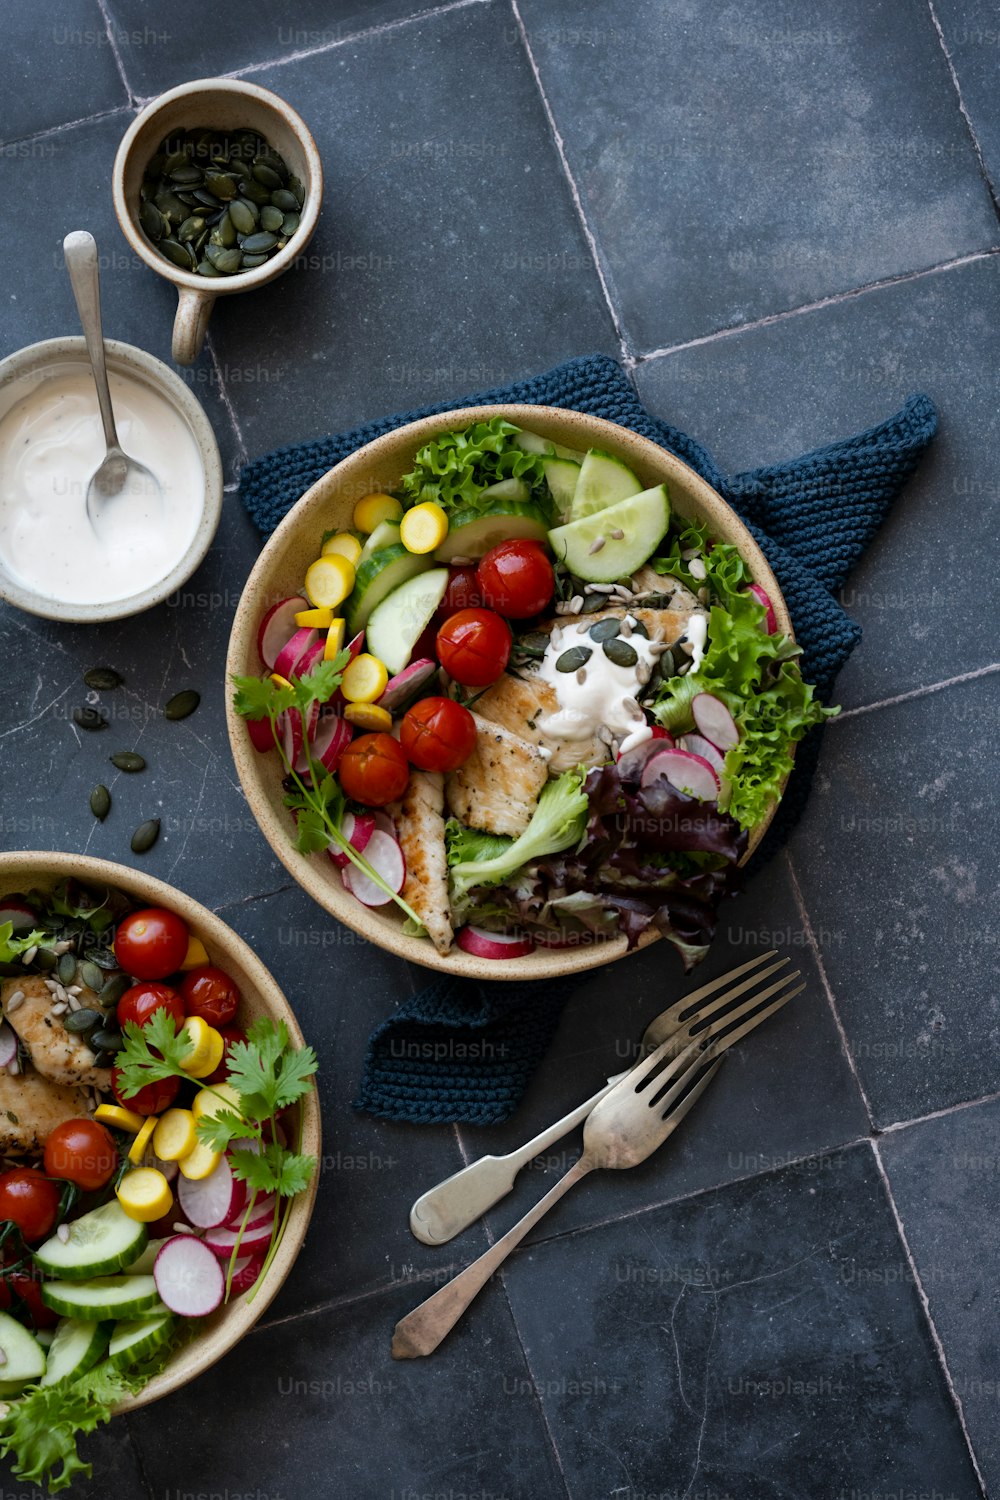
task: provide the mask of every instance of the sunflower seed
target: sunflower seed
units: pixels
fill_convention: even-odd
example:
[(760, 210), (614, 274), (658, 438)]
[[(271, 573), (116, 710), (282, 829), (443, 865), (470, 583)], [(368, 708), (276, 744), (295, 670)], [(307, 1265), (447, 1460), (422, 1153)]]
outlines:
[(565, 673), (575, 672), (589, 661), (593, 653), (591, 648), (579, 645), (570, 648), (563, 652), (557, 659), (555, 663), (556, 669)]
[(25, 998), (25, 994), (23, 990), (16, 990), (7, 998), (6, 1010), (8, 1014), (17, 1009), (23, 1002)]
[(627, 615), (621, 622), (621, 636), (627, 639), (633, 634), (633, 627), (630, 619)]
[(111, 807), (111, 798), (107, 787), (102, 784), (97, 784), (91, 791), (89, 802), (90, 809), (94, 817), (101, 821), (105, 819)]
[(147, 819), (137, 827), (133, 834), (130, 845), (132, 852), (138, 854), (148, 852), (157, 841), (160, 831), (160, 819)]
[(63, 1243), (68, 1243), (70, 1236), (70, 1230), (68, 1224), (62, 1223), (57, 1226), (56, 1234), (58, 1239)]
[(611, 584), (597, 583), (593, 583), (587, 586), (591, 592), (608, 595), (615, 591), (615, 585)]
[(54, 1004), (50, 1007), (50, 1014), (60, 1016), (67, 1012), (68, 1008), (68, 1002), (63, 1002), (61, 1001)]
[(109, 757), (110, 762), (118, 769), (125, 773), (133, 773), (143, 771), (146, 767), (146, 761), (141, 755), (133, 751), (122, 751), (114, 754)]
[(601, 551), (604, 547), (606, 543), (606, 538), (602, 535), (598, 535), (588, 549), (588, 555), (593, 555)]
[(616, 637), (602, 643), (602, 647), (606, 656), (616, 665), (626, 668), (635, 666), (638, 660), (638, 654), (635, 648), (626, 641)]
[(578, 685), (583, 686), (586, 680), (587, 674), (585, 667), (581, 666), (575, 673), (575, 678)]
[(578, 614), (582, 612), (583, 604), (583, 599), (581, 595), (574, 595), (569, 602), (569, 608), (571, 613)]
[(610, 531), (610, 537), (614, 540), (618, 541), (623, 540), (625, 534), (623, 530), (619, 528), (616, 528)]
[(118, 672), (108, 667), (95, 667), (83, 673), (83, 680), (88, 687), (94, 690), (101, 691), (117, 689), (123, 685), (124, 680)]
[(167, 703), (164, 709), (164, 716), (169, 720), (181, 720), (193, 714), (200, 704), (200, 695), (197, 691), (188, 689), (175, 694)]
[(66, 992), (69, 997), (78, 997), (82, 992), (83, 987), (78, 984), (70, 984), (67, 988)]
[(22, 965), (28, 967), (32, 963), (38, 952), (38, 944), (33, 944), (22, 956)]
[(103, 713), (91, 707), (78, 707), (73, 709), (73, 721), (79, 728), (89, 731), (95, 731), (105, 729), (109, 726), (109, 721)]

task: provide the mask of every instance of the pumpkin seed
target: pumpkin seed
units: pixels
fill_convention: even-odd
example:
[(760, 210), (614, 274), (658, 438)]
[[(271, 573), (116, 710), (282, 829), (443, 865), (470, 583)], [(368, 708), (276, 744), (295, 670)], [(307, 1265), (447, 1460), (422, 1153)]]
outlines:
[(190, 164), (178, 167), (167, 174), (172, 181), (183, 186), (196, 186), (201, 184), (203, 180), (203, 172), (201, 167)]
[(267, 252), (277, 244), (277, 236), (267, 231), (262, 231), (247, 236), (243, 242), (242, 248), (245, 254), (255, 255)]
[(281, 232), (286, 238), (290, 237), (298, 228), (300, 223), (300, 215), (296, 212), (284, 214), (282, 221)]
[(234, 177), (226, 173), (215, 171), (210, 171), (205, 174), (205, 188), (219, 200), (225, 202), (235, 197), (237, 192), (237, 183)]
[(253, 178), (271, 191), (282, 188), (283, 184), (282, 178), (274, 168), (265, 162), (258, 162), (251, 168)]
[[(101, 1028), (93, 1031), (89, 1039), (89, 1044), (97, 1053), (106, 1052), (115, 1053), (121, 1049), (122, 1043), (122, 1035), (120, 1031)], [(80, 1011), (74, 1014), (79, 1015)]]
[(115, 1053), (105, 1051), (101, 1051), (95, 1054), (93, 1065), (98, 1068), (110, 1068), (114, 1066)]
[(75, 955), (68, 951), (60, 956), (56, 970), (59, 982), (64, 985), (72, 984), (76, 977), (77, 963)]
[[(162, 161), (162, 165), (158, 170), (168, 174), (180, 169), (187, 165), (190, 159), (190, 151), (186, 147), (170, 152)], [(147, 173), (151, 170), (147, 167)]]
[(174, 265), (186, 270), (193, 269), (191, 254), (186, 246), (181, 244), (175, 239), (167, 237), (160, 241), (159, 248)]
[(589, 627), (589, 635), (595, 642), (603, 642), (611, 639), (619, 634), (620, 622), (614, 618), (606, 618), (595, 623)]
[(115, 689), (123, 685), (124, 680), (118, 672), (108, 667), (95, 667), (85, 672), (83, 676), (84, 683), (90, 688), (99, 691)]
[(203, 259), (197, 266), (197, 273), (203, 276), (210, 277), (219, 277), (221, 273), (206, 259)]
[(103, 821), (110, 811), (111, 803), (110, 793), (104, 784), (97, 784), (90, 793), (89, 804), (91, 812), (99, 821)]
[(198, 200), (193, 191), (185, 189), (177, 188), (177, 197), (186, 207), (188, 211), (199, 206)]
[(206, 249), (206, 257), (220, 274), (231, 274), (240, 269), (241, 257), (239, 249), (235, 247), (227, 248), (209, 243)]
[(145, 200), (141, 205), (139, 212), (140, 224), (147, 235), (155, 241), (160, 239), (167, 232), (167, 223), (163, 215), (154, 203)]
[(153, 847), (159, 837), (160, 829), (160, 820), (155, 818), (146, 820), (138, 826), (133, 834), (130, 846), (133, 853), (139, 854), (147, 852)]
[(260, 222), (262, 230), (276, 233), (281, 230), (284, 220), (284, 215), (281, 209), (271, 205), (262, 207)]
[(251, 174), (249, 166), (237, 156), (231, 155), (227, 165), (227, 171), (229, 175), (242, 181), (249, 179)]
[(239, 191), (242, 197), (260, 206), (270, 203), (272, 199), (272, 191), (252, 178), (241, 183)]
[(67, 1014), (63, 1023), (66, 1030), (75, 1033), (83, 1033), (103, 1024), (106, 1018), (101, 1012), (88, 1008), (82, 1008)]
[(228, 212), (234, 231), (234, 239), (236, 232), (247, 235), (252, 234), (256, 228), (257, 218), (249, 204), (242, 200), (236, 198), (229, 206)]
[(197, 239), (206, 228), (205, 220), (201, 215), (193, 214), (186, 219), (180, 226), (177, 232), (177, 238), (181, 243)]
[(555, 665), (557, 670), (567, 673), (573, 672), (586, 665), (593, 653), (591, 648), (583, 646), (574, 646), (563, 652), (557, 659)]
[(300, 179), (295, 175), (291, 175), (288, 180), (288, 188), (296, 198), (299, 208), (304, 204), (305, 192), (304, 186)]
[(193, 196), (199, 204), (208, 209), (211, 213), (218, 212), (223, 207), (223, 203), (218, 196), (204, 188), (199, 188), (194, 191)]
[(605, 654), (614, 664), (626, 668), (635, 666), (638, 660), (638, 654), (635, 648), (618, 636), (601, 643)]
[(248, 255), (243, 254), (241, 264), (241, 269), (248, 270), (254, 269), (266, 263), (269, 257), (266, 254)]
[(183, 719), (194, 713), (200, 704), (200, 694), (195, 690), (188, 689), (175, 694), (167, 703), (164, 709), (164, 717), (174, 721)]
[(79, 975), (82, 982), (87, 988), (95, 992), (101, 992), (104, 987), (104, 974), (100, 967), (88, 960), (83, 960), (79, 965)]
[(90, 951), (90, 959), (103, 970), (113, 970), (118, 968), (118, 961), (112, 949), (100, 946), (95, 946)]
[(96, 731), (108, 728), (109, 722), (105, 715), (99, 711), (89, 706), (87, 707), (76, 707), (73, 711), (73, 720), (79, 728), (89, 731)]
[[(131, 977), (125, 974), (118, 974), (107, 980), (104, 986), (100, 991), (101, 1004), (107, 1008), (117, 1004), (122, 997), (131, 986)], [(98, 986), (90, 986), (95, 990)]]
[(129, 773), (140, 772), (146, 768), (146, 762), (141, 755), (133, 751), (122, 751), (114, 754), (109, 757), (111, 763), (122, 772)]
[(231, 248), (236, 245), (237, 235), (237, 227), (230, 211), (226, 211), (213, 230), (210, 236), (210, 243), (225, 248)]
[(297, 213), (302, 204), (295, 194), (287, 189), (277, 187), (270, 197), (270, 203), (284, 213)]
[(634, 620), (632, 627), (632, 634), (640, 636), (646, 639), (649, 639), (648, 631), (644, 623), (640, 620)]

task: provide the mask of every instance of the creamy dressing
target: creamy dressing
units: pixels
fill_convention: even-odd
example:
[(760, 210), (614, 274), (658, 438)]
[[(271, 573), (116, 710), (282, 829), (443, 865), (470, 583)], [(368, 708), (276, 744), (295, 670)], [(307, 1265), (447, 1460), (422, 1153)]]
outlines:
[(24, 394), (0, 420), (0, 555), (9, 574), (36, 593), (66, 603), (90, 604), (128, 599), (163, 580), (181, 560), (194, 538), (204, 505), (205, 477), (198, 446), (184, 418), (166, 398), (141, 381), (110, 372), (110, 388), (120, 442), (125, 452), (145, 465), (161, 484), (162, 498), (141, 495), (116, 498), (111, 504), (139, 508), (124, 521), (94, 531), (86, 512), (87, 486), (106, 453), (93, 377), (83, 367), (25, 385)]
[[(647, 680), (657, 659), (650, 640), (637, 632), (629, 636), (626, 642), (636, 650), (637, 660), (633, 666), (619, 666), (609, 658), (600, 643), (577, 631), (576, 619), (571, 626), (554, 626), (538, 673), (539, 677), (551, 685), (559, 702), (559, 710), (539, 720), (539, 728), (546, 736), (567, 741), (590, 739), (602, 724), (615, 738), (626, 737), (647, 730), (642, 739), (650, 737), (645, 715), (637, 700), (642, 687), (640, 672)], [(578, 670), (562, 671), (555, 664), (565, 651), (581, 646), (592, 650), (588, 661)], [(631, 615), (628, 623), (636, 624)]]
[(692, 614), (688, 619), (684, 637), (682, 638), (692, 646), (692, 657), (691, 672), (697, 672), (703, 662), (707, 640), (707, 628), (708, 622), (705, 614)]

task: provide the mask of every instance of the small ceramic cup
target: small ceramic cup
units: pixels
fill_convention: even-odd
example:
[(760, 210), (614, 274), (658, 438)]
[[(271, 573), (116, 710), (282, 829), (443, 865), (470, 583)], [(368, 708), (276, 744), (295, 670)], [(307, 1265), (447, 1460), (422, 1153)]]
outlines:
[[(173, 330), (172, 355), (177, 364), (191, 365), (200, 351), (215, 298), (254, 290), (286, 272), (307, 245), (318, 222), (323, 190), (322, 166), (314, 139), (300, 116), (276, 94), (246, 81), (219, 78), (193, 81), (174, 88), (155, 99), (134, 120), (119, 146), (113, 169), (113, 200), (120, 227), (133, 249), (150, 268), (178, 287), (178, 307)], [(208, 279), (178, 268), (161, 255), (141, 229), (138, 218), (140, 188), (145, 169), (164, 138), (172, 132), (201, 127), (254, 130), (278, 152), (306, 189), (299, 227), (284, 248), (259, 267), (231, 276)]]

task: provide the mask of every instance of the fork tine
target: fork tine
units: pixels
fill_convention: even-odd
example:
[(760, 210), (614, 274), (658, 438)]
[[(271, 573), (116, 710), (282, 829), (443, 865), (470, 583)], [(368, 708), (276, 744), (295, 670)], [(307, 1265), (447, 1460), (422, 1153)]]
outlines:
[[(693, 1041), (679, 1055), (672, 1059), (667, 1069), (657, 1082), (659, 1086), (647, 1102), (650, 1108), (661, 1103), (664, 1107), (663, 1118), (667, 1117), (671, 1109), (691, 1087), (693, 1083), (712, 1061), (709, 1051), (700, 1041)], [(721, 1063), (721, 1055), (717, 1060)]]
[(647, 1033), (664, 1041), (671, 1035), (678, 1036), (683, 1032), (692, 1032), (698, 1022), (709, 1019), (726, 1008), (757, 985), (777, 973), (791, 961), (786, 955), (764, 969), (760, 969), (714, 998), (707, 1004), (696, 1004), (692, 1010), (693, 997), (680, 1009), (683, 1019), (675, 1018), (665, 1032), (657, 1020), (651, 1023)]
[(649, 1024), (646, 1032), (653, 1032), (662, 1041), (677, 1028), (680, 1018), (691, 1006), (711, 997), (716, 992), (776, 955), (777, 950), (768, 950), (737, 966), (691, 993), (684, 996)]
[[(704, 1092), (725, 1060), (723, 1053), (701, 1069), (700, 1073), (693, 1085), (688, 1087), (690, 1075), (686, 1076), (678, 1085), (677, 1092), (684, 1095), (678, 1100), (674, 1090), (670, 1091), (672, 1098), (662, 1116), (665, 1121), (669, 1118), (673, 1129), (675, 1129)], [(687, 1092), (682, 1091), (687, 1086)]]

